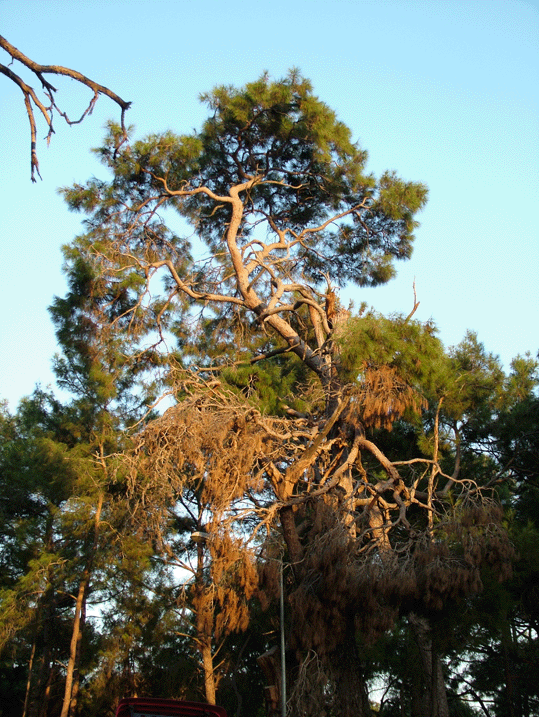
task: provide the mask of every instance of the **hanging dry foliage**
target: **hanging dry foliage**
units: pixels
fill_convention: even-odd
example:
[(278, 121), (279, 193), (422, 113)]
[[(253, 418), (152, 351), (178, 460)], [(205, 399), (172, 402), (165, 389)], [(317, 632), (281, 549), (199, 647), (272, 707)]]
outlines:
[(258, 568), (258, 587), (256, 596), (260, 603), (262, 610), (266, 611), (269, 607), (272, 601), (278, 599), (280, 594), (280, 563), (276, 560), (272, 559), (266, 562), (259, 563)]
[(211, 532), (213, 537), (209, 545), (211, 557), (210, 569), (213, 588), (213, 599), (217, 608), (215, 612), (214, 635), (215, 639), (219, 640), (223, 634), (245, 631), (249, 622), (249, 609), (248, 602), (254, 594), (258, 586), (258, 575), (254, 553), (241, 540), (229, 532), (219, 529), (219, 526), (210, 524), (208, 528)]
[(318, 656), (315, 651), (310, 651), (300, 664), (295, 677), (293, 689), (289, 698), (289, 706), (290, 714), (306, 717), (325, 717), (332, 714), (337, 714), (340, 706), (335, 698), (335, 688), (326, 664)]
[(220, 502), (242, 496), (247, 481), (252, 481), (252, 468), (258, 454), (262, 449), (264, 435), (250, 416), (236, 406), (223, 407), (220, 411), (202, 401), (194, 402), (186, 401), (171, 408), (160, 418), (150, 424), (140, 437), (136, 452), (138, 473), (136, 478), (139, 488), (158, 488), (167, 485), (173, 490), (178, 490), (188, 483), (195, 484), (204, 484), (204, 489), (213, 495), (207, 497)]
[[(199, 492), (201, 503), (212, 506), (213, 515), (219, 515), (243, 498), (248, 490), (259, 491), (262, 487), (262, 465), (273, 458), (278, 459), (284, 443), (279, 432), (281, 427), (278, 419), (268, 419), (234, 395), (208, 390), (187, 397), (144, 428), (137, 437), (135, 447), (129, 458), (130, 466), (130, 490), (141, 518), (156, 521), (161, 513), (176, 500), (183, 490), (190, 489)], [(147, 510), (151, 505), (152, 515), (148, 515)]]
[(348, 531), (332, 517), (331, 505), (319, 511), (319, 534), (311, 537), (311, 548), (304, 557), (301, 582), (290, 598), (295, 619), (292, 644), (298, 653), (313, 650), (323, 659), (344, 642), (351, 613), (355, 618), (355, 624), (366, 642), (372, 643), (393, 626), (401, 610), (440, 611), (449, 600), (457, 601), (482, 591), (481, 570), (488, 565), (501, 580), (509, 577), (514, 550), (501, 524), (499, 507), (493, 502), (479, 497), (454, 510), (435, 526), (434, 533), (426, 531), (423, 536), (416, 535), (414, 540), (384, 553), (358, 550), (361, 539), (352, 540)]
[(364, 364), (363, 369), (363, 376), (360, 386), (357, 391), (358, 402), (361, 419), (365, 427), (382, 428), (390, 430), (394, 422), (403, 416), (408, 409), (418, 414), (427, 407), (427, 401), (419, 393), (399, 376), (396, 368), (385, 365)]

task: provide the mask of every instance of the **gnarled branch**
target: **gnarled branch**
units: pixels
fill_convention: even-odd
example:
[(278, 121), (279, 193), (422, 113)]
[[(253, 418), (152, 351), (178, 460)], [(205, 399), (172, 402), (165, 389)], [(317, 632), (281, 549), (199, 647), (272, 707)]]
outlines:
[[(41, 178), (36, 148), (36, 123), (34, 111), (36, 107), (41, 113), (48, 127), (46, 138), (48, 143), (54, 131), (53, 122), (53, 115), (54, 109), (69, 125), (81, 123), (87, 115), (91, 114), (100, 94), (106, 95), (121, 107), (121, 126), (126, 139), (126, 134), (124, 122), (125, 111), (130, 107), (131, 103), (124, 100), (108, 88), (92, 80), (76, 70), (56, 65), (42, 65), (35, 62), (22, 53), (2, 36), (0, 36), (0, 47), (6, 51), (11, 57), (11, 64), (15, 59), (29, 69), (38, 79), (47, 98), (48, 105), (40, 101), (33, 88), (24, 82), (21, 77), (7, 66), (0, 64), (0, 72), (16, 84), (23, 92), (26, 109), (30, 124), (31, 142), (31, 180), (35, 182), (35, 172)], [(56, 105), (55, 94), (57, 90), (45, 77), (46, 73), (67, 76), (88, 87), (94, 92), (93, 97), (79, 119), (72, 120)]]

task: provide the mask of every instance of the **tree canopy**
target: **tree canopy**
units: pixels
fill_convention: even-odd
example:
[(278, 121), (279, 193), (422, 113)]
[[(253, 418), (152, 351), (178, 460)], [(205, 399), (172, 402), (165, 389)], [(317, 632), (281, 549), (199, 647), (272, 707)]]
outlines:
[[(99, 248), (102, 265), (123, 258), (124, 268), (116, 281), (142, 281), (149, 291), (150, 279), (162, 269), (169, 293), (155, 318), (160, 319), (178, 295), (193, 302), (253, 313), (260, 324), (270, 327), (290, 349), (327, 381), (327, 365), (318, 353), (331, 331), (324, 298), (334, 284), (351, 281), (359, 285), (374, 285), (388, 281), (394, 273), (393, 261), (411, 257), (415, 214), (425, 203), (427, 191), (423, 184), (403, 181), (390, 171), (377, 180), (365, 171), (367, 153), (351, 142), (349, 129), (313, 94), (310, 83), (294, 71), (278, 83), (266, 76), (240, 90), (222, 87), (202, 97), (212, 112), (201, 131), (188, 136), (157, 135), (135, 142), (117, 156), (118, 127), (112, 126), (101, 156), (114, 169), (115, 179), (111, 184), (97, 180), (64, 191), (70, 208), (89, 212), (87, 243)], [(209, 255), (191, 262), (185, 253), (190, 244), (168, 230), (158, 212), (173, 207), (189, 224)], [(310, 346), (294, 325), (294, 316), (303, 305), (312, 313), (318, 346)]]

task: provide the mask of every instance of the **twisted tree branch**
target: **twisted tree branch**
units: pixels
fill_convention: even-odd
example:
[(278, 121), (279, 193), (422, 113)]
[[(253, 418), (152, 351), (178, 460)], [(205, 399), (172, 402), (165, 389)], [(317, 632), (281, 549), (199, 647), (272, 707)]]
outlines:
[[(93, 109), (100, 94), (106, 95), (121, 107), (121, 126), (123, 131), (124, 141), (127, 137), (124, 122), (125, 111), (130, 107), (131, 103), (124, 100), (108, 88), (92, 80), (76, 70), (56, 65), (42, 65), (35, 62), (22, 53), (2, 36), (0, 36), (0, 47), (6, 51), (11, 57), (11, 64), (16, 60), (25, 66), (37, 77), (47, 98), (48, 106), (40, 101), (33, 88), (24, 82), (21, 77), (7, 66), (0, 64), (0, 72), (16, 84), (23, 92), (26, 109), (29, 120), (31, 137), (31, 180), (35, 182), (35, 172), (41, 179), (36, 149), (36, 122), (34, 112), (35, 107), (40, 111), (48, 127), (48, 132), (46, 138), (48, 143), (54, 131), (53, 122), (53, 113), (54, 109), (70, 125), (80, 123)], [(86, 86), (92, 90), (94, 94), (87, 107), (78, 120), (72, 120), (56, 105), (55, 96), (57, 90), (43, 75), (52, 74), (67, 76)]]

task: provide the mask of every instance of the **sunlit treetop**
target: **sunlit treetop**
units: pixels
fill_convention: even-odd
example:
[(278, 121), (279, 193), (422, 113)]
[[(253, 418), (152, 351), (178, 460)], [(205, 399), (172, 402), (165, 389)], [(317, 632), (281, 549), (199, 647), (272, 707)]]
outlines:
[[(295, 352), (309, 359), (301, 339), (291, 325), (299, 307), (307, 305), (315, 324), (319, 348), (332, 329), (326, 312), (325, 293), (350, 281), (363, 287), (386, 283), (395, 273), (393, 261), (411, 257), (416, 214), (426, 203), (427, 190), (424, 184), (404, 181), (391, 171), (377, 179), (366, 171), (367, 153), (351, 141), (351, 133), (330, 108), (313, 94), (311, 83), (294, 70), (284, 79), (275, 82), (266, 75), (242, 88), (219, 87), (201, 97), (211, 112), (200, 131), (183, 137), (168, 132), (119, 146), (124, 136), (121, 129), (112, 125), (103, 147), (97, 151), (115, 174), (111, 183), (95, 180), (63, 191), (71, 208), (88, 212), (88, 240), (107, 266), (120, 262), (124, 273), (134, 270), (148, 281), (157, 272), (167, 272), (166, 289), (200, 303), (244, 307), (275, 330)], [(189, 257), (189, 243), (168, 230), (159, 211), (172, 206), (193, 228), (194, 236), (206, 246), (204, 260)]]

